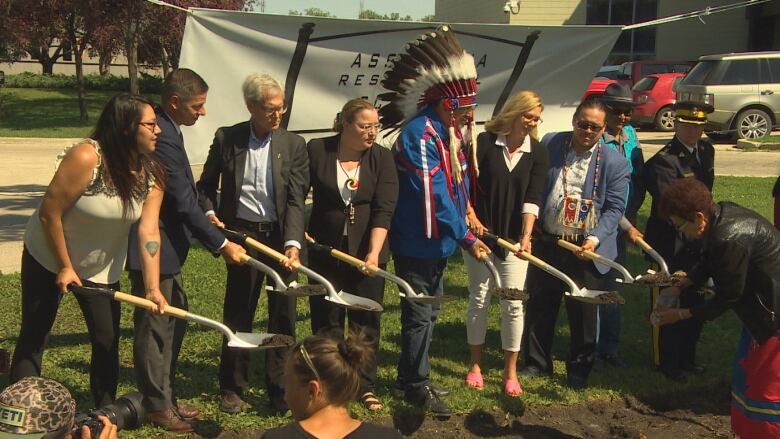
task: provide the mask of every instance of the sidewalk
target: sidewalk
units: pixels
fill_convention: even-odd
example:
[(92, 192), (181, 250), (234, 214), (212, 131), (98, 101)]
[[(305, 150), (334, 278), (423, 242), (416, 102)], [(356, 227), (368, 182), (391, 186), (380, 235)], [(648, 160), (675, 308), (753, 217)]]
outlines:
[[(24, 228), (28, 218), (33, 213), (54, 173), (54, 162), (58, 153), (78, 139), (0, 138), (0, 149), (3, 159), (0, 163), (0, 273), (11, 273), (19, 270)], [(717, 144), (716, 148), (715, 167), (717, 175), (751, 176), (758, 177), (774, 177), (780, 174), (780, 152), (745, 152), (735, 149), (732, 144)], [(672, 137), (671, 133), (639, 132), (638, 135), (641, 142), (646, 160), (658, 151)], [(193, 174), (197, 178), (201, 172), (201, 166), (193, 166)]]

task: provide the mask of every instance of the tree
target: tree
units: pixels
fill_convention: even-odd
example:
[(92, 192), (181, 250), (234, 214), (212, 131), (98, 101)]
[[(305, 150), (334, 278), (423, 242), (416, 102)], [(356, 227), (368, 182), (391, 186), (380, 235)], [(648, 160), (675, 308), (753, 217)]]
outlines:
[(15, 42), (17, 51), (23, 51), (41, 63), (43, 74), (52, 74), (54, 64), (64, 53), (65, 45), (63, 45), (66, 23), (66, 12), (64, 3), (60, 0), (10, 0), (8, 6), (9, 17), (14, 27), (12, 32), (16, 34)]
[(436, 16), (431, 14), (432, 15), (427, 15), (422, 17), (419, 21), (424, 22), (436, 22)]
[(358, 19), (375, 20), (380, 20), (403, 21), (413, 21), (413, 18), (409, 15), (401, 17), (399, 13), (395, 12), (388, 14), (379, 14), (379, 13), (369, 9), (365, 9), (359, 13)]
[(315, 7), (307, 8), (300, 12), (296, 10), (290, 10), (287, 15), (302, 16), (326, 17), (335, 17), (335, 15), (332, 15), (329, 11), (325, 11)]

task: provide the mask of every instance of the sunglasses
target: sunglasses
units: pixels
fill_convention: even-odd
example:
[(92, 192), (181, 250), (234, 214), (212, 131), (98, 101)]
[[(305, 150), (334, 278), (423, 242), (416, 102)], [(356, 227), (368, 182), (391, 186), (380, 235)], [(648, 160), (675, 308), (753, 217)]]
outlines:
[(578, 120), (575, 124), (576, 127), (580, 129), (585, 131), (590, 130), (588, 131), (596, 132), (600, 131), (603, 127), (603, 125), (600, 125), (596, 124), (586, 121), (582, 120)]
[(303, 341), (300, 346), (300, 352), (305, 362), (311, 371), (314, 375), (317, 381), (321, 381), (320, 377), (312, 361), (310, 356), (305, 347)]

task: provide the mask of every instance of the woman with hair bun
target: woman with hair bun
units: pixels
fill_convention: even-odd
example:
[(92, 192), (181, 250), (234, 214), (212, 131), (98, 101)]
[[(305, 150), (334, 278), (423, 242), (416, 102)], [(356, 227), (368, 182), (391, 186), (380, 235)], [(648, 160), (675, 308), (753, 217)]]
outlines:
[(291, 348), (285, 367), (284, 376), (285, 399), (296, 422), (265, 432), (262, 438), (267, 439), (283, 438), (358, 439), (364, 438), (379, 439), (401, 438), (401, 434), (392, 429), (360, 421), (350, 416), (348, 405), (357, 395), (361, 386), (361, 369), (367, 364), (373, 364), (375, 353), (373, 346), (375, 341), (364, 332), (351, 332), (346, 340), (320, 335), (309, 336)]

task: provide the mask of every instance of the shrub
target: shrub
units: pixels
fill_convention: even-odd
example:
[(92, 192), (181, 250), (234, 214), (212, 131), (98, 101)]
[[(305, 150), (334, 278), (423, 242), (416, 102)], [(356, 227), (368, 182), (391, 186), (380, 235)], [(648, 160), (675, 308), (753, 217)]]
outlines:
[[(15, 88), (72, 89), (77, 89), (77, 83), (75, 75), (56, 74), (46, 75), (27, 72), (17, 74), (5, 75), (5, 87)], [(129, 78), (113, 75), (101, 76), (97, 74), (88, 74), (84, 76), (86, 90), (119, 91), (129, 91)], [(145, 94), (159, 94), (162, 86), (162, 77), (142, 73), (139, 83), (140, 93)]]

